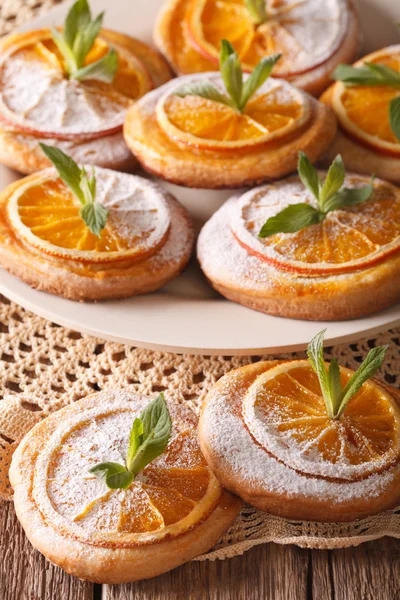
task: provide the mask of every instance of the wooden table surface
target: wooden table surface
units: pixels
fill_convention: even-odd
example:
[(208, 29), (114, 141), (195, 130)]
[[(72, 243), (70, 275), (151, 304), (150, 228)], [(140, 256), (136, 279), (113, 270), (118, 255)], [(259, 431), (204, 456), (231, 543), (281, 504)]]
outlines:
[(274, 544), (261, 545), (238, 557), (222, 561), (208, 562), (192, 562), (154, 579), (133, 584), (116, 586), (101, 586), (81, 581), (68, 575), (53, 565), (31, 547), (16, 519), (12, 503), (2, 502), (0, 506), (0, 600), (311, 600), (400, 600), (400, 540), (387, 538), (350, 549), (327, 551), (301, 549), (295, 546), (281, 546)]

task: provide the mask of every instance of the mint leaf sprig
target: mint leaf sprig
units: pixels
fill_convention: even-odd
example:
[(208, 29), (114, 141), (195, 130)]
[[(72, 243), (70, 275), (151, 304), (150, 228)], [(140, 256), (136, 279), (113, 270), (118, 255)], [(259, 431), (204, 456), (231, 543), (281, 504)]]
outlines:
[(382, 366), (388, 346), (382, 346), (371, 349), (363, 362), (350, 378), (343, 389), (340, 374), (340, 368), (337, 359), (332, 359), (327, 371), (323, 356), (323, 342), (325, 330), (323, 330), (313, 338), (308, 346), (307, 353), (309, 362), (319, 381), (328, 416), (333, 419), (339, 419), (349, 402), (360, 389), (365, 382), (374, 375), (377, 370)]
[(61, 179), (72, 192), (82, 205), (79, 213), (82, 219), (93, 234), (99, 237), (106, 224), (107, 219), (109, 212), (103, 205), (96, 201), (96, 181), (94, 173), (94, 168), (92, 168), (92, 175), (89, 179), (85, 169), (78, 166), (73, 159), (57, 148), (40, 143), (40, 146), (46, 156), (52, 163), (56, 169)]
[(107, 83), (111, 83), (114, 78), (118, 65), (118, 56), (113, 48), (108, 53), (97, 61), (84, 67), (85, 59), (93, 46), (102, 26), (104, 13), (100, 13), (93, 21), (87, 0), (77, 0), (71, 8), (65, 20), (62, 33), (53, 27), (51, 31), (53, 39), (64, 59), (68, 75), (73, 79), (82, 80), (93, 79)]
[(362, 203), (369, 199), (373, 192), (373, 176), (370, 184), (359, 188), (344, 188), (345, 170), (342, 158), (338, 154), (329, 168), (325, 181), (321, 181), (317, 171), (304, 152), (299, 152), (298, 169), (299, 176), (304, 185), (313, 195), (317, 201), (317, 209), (306, 203), (299, 203), (289, 206), (274, 216), (269, 218), (259, 232), (259, 238), (266, 238), (277, 233), (293, 233), (313, 224), (321, 223), (325, 219), (329, 212)]
[(131, 484), (137, 474), (156, 458), (162, 454), (168, 444), (172, 428), (172, 424), (166, 401), (162, 392), (155, 399), (148, 404), (134, 421), (131, 429), (125, 465), (112, 462), (99, 463), (88, 470), (88, 471), (105, 482), (110, 489), (127, 489)]
[(245, 0), (245, 5), (255, 25), (259, 25), (267, 21), (269, 17), (266, 7), (266, 0)]
[[(365, 62), (362, 66), (358, 67), (342, 64), (337, 67), (333, 73), (332, 78), (338, 81), (342, 81), (346, 86), (384, 86), (392, 88), (396, 90), (400, 90), (400, 73), (385, 65), (376, 63)], [(390, 100), (389, 107), (389, 120), (391, 128), (395, 135), (400, 141), (400, 95)]]
[(173, 94), (183, 98), (189, 95), (202, 97), (206, 99), (224, 104), (230, 107), (240, 113), (244, 112), (246, 106), (250, 99), (269, 77), (274, 66), (282, 55), (276, 54), (263, 58), (255, 67), (251, 74), (244, 83), (243, 79), (243, 72), (239, 57), (230, 43), (226, 40), (222, 40), (221, 44), (220, 59), (220, 71), (226, 90), (227, 94), (222, 93), (210, 82), (196, 82), (182, 86), (175, 91)]

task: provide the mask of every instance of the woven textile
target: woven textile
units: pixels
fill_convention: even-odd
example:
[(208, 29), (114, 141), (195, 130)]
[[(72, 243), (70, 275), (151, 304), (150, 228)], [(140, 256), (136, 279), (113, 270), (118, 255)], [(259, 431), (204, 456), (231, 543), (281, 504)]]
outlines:
[[(218, 379), (230, 370), (262, 357), (205, 357), (156, 352), (103, 341), (62, 328), (32, 314), (3, 298), (0, 304), (0, 389), (3, 397), (0, 401), (0, 495), (5, 498), (11, 497), (7, 473), (13, 450), (23, 435), (38, 421), (58, 409), (95, 391), (125, 386), (149, 395), (162, 391), (179, 402), (185, 402), (197, 413), (206, 394)], [(290, 522), (247, 507), (230, 530), (220, 541), (216, 548), (202, 558), (222, 558), (241, 553), (252, 546), (267, 541), (297, 544), (308, 547), (341, 547), (388, 535), (400, 537), (400, 509), (349, 524), (320, 524), (305, 522)], [(389, 344), (383, 379), (398, 388), (400, 383), (400, 328), (350, 345), (343, 344), (327, 350), (327, 355), (337, 356), (341, 364), (355, 369), (371, 347), (377, 344)], [(304, 358), (304, 352), (284, 355), (289, 358)]]
[[(180, 402), (185, 402), (197, 413), (207, 392), (218, 379), (230, 370), (261, 358), (257, 357), (215, 357), (183, 356), (140, 349), (103, 341), (59, 327), (32, 314), (5, 299), (0, 297), (0, 498), (11, 499), (11, 492), (8, 479), (8, 469), (13, 452), (20, 439), (34, 424), (56, 410), (95, 391), (115, 387), (127, 387), (150, 395), (162, 390)], [(328, 548), (349, 546), (388, 535), (400, 538), (400, 509), (353, 523), (341, 524), (325, 524), (305, 522), (290, 522), (246, 507), (231, 529), (219, 542), (215, 548), (199, 560), (223, 558), (240, 554), (253, 546), (264, 542), (293, 543), (306, 547)], [(337, 356), (340, 363), (355, 369), (371, 347), (378, 344), (389, 344), (384, 371), (380, 374), (386, 382), (400, 388), (400, 328), (369, 339), (363, 339), (353, 344), (343, 344), (327, 350), (327, 355)], [(59, 2), (55, 0), (0, 0), (0, 35), (7, 33), (17, 25), (38, 15)], [(304, 358), (304, 352), (284, 356)]]

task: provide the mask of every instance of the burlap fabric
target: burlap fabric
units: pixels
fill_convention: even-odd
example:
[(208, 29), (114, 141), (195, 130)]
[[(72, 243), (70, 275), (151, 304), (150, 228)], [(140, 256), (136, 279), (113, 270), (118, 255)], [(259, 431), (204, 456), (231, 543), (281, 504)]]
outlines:
[[(0, 498), (11, 499), (11, 492), (8, 477), (8, 469), (13, 452), (20, 439), (34, 424), (56, 410), (95, 391), (115, 387), (127, 387), (150, 395), (163, 390), (178, 401), (187, 403), (196, 413), (209, 389), (219, 378), (230, 370), (262, 357), (215, 357), (183, 356), (146, 350), (103, 341), (59, 327), (34, 315), (0, 296)], [(400, 508), (377, 516), (347, 524), (327, 524), (285, 521), (246, 506), (231, 529), (220, 541), (215, 548), (199, 560), (223, 558), (240, 554), (255, 545), (271, 541), (284, 544), (292, 543), (311, 548), (329, 548), (350, 546), (387, 535), (400, 538)], [(389, 384), (400, 388), (400, 328), (369, 339), (363, 339), (353, 344), (342, 344), (326, 352), (338, 358), (341, 364), (355, 368), (373, 345), (388, 344), (389, 348), (382, 377)], [(0, 0), (0, 35), (58, 3), (54, 0)], [(284, 356), (304, 358), (303, 352)]]

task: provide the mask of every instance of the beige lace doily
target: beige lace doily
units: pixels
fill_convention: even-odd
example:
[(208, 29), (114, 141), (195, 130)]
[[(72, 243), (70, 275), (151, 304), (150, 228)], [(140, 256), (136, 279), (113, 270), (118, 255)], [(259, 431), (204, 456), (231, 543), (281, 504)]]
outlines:
[[(184, 356), (146, 350), (103, 341), (62, 328), (34, 315), (0, 296), (0, 387), (3, 397), (0, 401), (0, 497), (11, 499), (11, 493), (7, 473), (13, 450), (24, 434), (37, 422), (52, 412), (95, 391), (115, 387), (129, 387), (149, 395), (162, 391), (180, 402), (186, 402), (197, 413), (207, 392), (219, 378), (230, 370), (262, 357), (214, 357)], [(200, 558), (205, 559), (223, 558), (239, 554), (253, 546), (264, 542), (293, 543), (306, 547), (328, 548), (349, 546), (387, 535), (400, 538), (400, 507), (396, 510), (350, 524), (328, 524), (286, 521), (246, 506), (231, 529), (212, 551)], [(336, 355), (341, 363), (355, 369), (369, 349), (376, 344), (389, 344), (383, 377), (389, 384), (400, 387), (400, 328), (351, 345), (343, 344), (327, 350), (327, 354)], [(304, 353), (292, 353), (287, 357), (304, 357)]]

